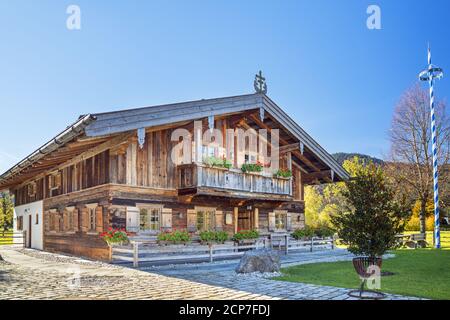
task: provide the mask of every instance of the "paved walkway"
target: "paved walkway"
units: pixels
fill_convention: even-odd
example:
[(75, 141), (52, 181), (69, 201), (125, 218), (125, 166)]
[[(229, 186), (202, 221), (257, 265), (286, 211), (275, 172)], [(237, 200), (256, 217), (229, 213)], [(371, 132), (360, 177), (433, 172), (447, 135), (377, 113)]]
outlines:
[[(0, 252), (6, 262), (0, 262), (0, 299), (159, 299), (163, 300), (178, 299), (208, 300), (213, 299), (242, 300), (277, 299), (348, 299), (348, 289), (287, 282), (276, 281), (250, 275), (236, 275), (233, 271), (236, 261), (207, 264), (170, 266), (138, 270), (70, 257), (26, 249), (16, 249), (1, 247)], [(335, 259), (319, 252), (305, 257), (299, 264), (314, 259)], [(405, 299), (407, 298), (389, 294), (388, 299)], [(344, 257), (346, 253), (337, 252)]]
[[(353, 300), (348, 295), (349, 289), (308, 284), (288, 282), (272, 280), (260, 274), (240, 275), (234, 272), (239, 260), (233, 260), (214, 263), (208, 263), (160, 266), (154, 267), (142, 267), (139, 269), (154, 273), (194, 281), (197, 283), (222, 286), (228, 288), (240, 290), (252, 293), (267, 295), (281, 299), (298, 300)], [(354, 256), (346, 250), (340, 249), (333, 250), (325, 250), (310, 252), (291, 253), (287, 256), (283, 255), (281, 257), (282, 267), (313, 263), (343, 261), (350, 261)], [(417, 299), (410, 297), (405, 297), (397, 295), (388, 295), (385, 299), (393, 300)], [(394, 255), (386, 255), (385, 258), (389, 258)]]

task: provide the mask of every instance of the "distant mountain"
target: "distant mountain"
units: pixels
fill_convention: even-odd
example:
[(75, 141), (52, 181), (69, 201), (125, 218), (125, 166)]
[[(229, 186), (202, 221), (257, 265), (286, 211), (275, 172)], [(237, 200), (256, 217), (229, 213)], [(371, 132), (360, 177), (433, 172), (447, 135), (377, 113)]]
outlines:
[(342, 165), (345, 160), (351, 159), (356, 156), (367, 161), (372, 161), (373, 163), (381, 165), (384, 164), (384, 161), (380, 159), (367, 155), (356, 153), (347, 153), (339, 152), (341, 153), (336, 153), (332, 154), (336, 161)]

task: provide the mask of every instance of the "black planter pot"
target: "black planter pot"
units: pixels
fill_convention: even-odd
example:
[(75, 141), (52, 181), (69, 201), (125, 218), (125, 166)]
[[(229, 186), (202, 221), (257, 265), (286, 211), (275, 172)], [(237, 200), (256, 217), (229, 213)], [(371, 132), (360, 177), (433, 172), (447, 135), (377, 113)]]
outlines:
[(352, 260), (355, 270), (361, 279), (361, 285), (359, 290), (353, 290), (349, 292), (349, 296), (361, 299), (372, 299), (376, 300), (385, 298), (385, 294), (377, 291), (371, 290), (365, 290), (364, 287), (368, 279), (373, 276), (374, 272), (367, 270), (371, 267), (375, 267), (379, 268), (381, 277), (382, 257), (357, 257)]

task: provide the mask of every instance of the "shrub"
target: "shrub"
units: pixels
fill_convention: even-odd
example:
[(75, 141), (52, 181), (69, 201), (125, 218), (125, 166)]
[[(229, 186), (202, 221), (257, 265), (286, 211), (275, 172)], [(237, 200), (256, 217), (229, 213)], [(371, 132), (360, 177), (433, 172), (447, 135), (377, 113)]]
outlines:
[(219, 231), (215, 233), (215, 240), (219, 243), (223, 243), (228, 240), (228, 233), (224, 231)]
[(115, 229), (109, 228), (109, 230), (100, 234), (100, 238), (101, 236), (105, 242), (106, 241), (108, 245), (117, 244), (127, 243), (129, 241), (127, 232), (123, 229)]
[(292, 171), (288, 169), (280, 169), (275, 173), (276, 177), (288, 178), (292, 177)]
[(334, 234), (335, 233), (333, 229), (330, 228), (325, 226), (322, 226), (315, 229), (314, 232), (317, 237), (322, 238), (332, 237)]
[(217, 167), (229, 169), (232, 167), (232, 162), (228, 160), (224, 157), (223, 158), (211, 157), (206, 157), (203, 159), (203, 163), (208, 166), (211, 167)]
[(260, 235), (258, 231), (256, 230), (240, 230), (242, 231), (238, 231), (233, 237), (233, 241), (238, 241), (248, 239), (258, 239)]
[(228, 233), (224, 231), (202, 231), (199, 235), (202, 242), (212, 243), (210, 242), (224, 243), (227, 239), (228, 241)]
[(216, 235), (217, 234), (213, 231), (201, 231), (199, 235), (202, 242), (210, 242), (215, 241)]
[(311, 227), (307, 226), (306, 225), (304, 229), (296, 229), (292, 234), (292, 235), (295, 239), (299, 240), (303, 238), (310, 238), (314, 236), (314, 231)]
[(318, 238), (332, 237), (334, 234), (334, 230), (328, 227), (324, 226), (319, 227), (315, 228), (308, 226), (307, 226), (303, 229), (296, 229), (292, 234), (293, 237), (298, 240), (305, 238), (320, 237)]
[(254, 164), (252, 163), (247, 163), (243, 164), (241, 168), (242, 172), (246, 173), (249, 172), (262, 172), (263, 168), (263, 164), (258, 161), (258, 162)]
[(175, 230), (171, 232), (164, 232), (159, 234), (158, 237), (158, 241), (164, 241), (171, 242), (176, 244), (181, 243), (186, 243), (190, 241), (191, 240), (191, 236), (187, 231), (183, 230)]

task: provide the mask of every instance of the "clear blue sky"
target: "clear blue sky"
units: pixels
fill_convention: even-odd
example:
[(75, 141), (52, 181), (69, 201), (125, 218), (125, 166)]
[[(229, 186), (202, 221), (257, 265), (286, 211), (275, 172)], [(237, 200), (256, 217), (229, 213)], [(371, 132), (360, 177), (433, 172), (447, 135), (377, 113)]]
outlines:
[[(450, 92), (450, 1), (373, 0), (319, 1), (237, 1), (233, 0), (187, 1), (102, 1), (98, 0), (44, 1), (0, 0), (0, 137), (0, 172), (5, 170), (63, 129), (81, 114), (197, 99), (252, 93), (254, 74), (261, 68), (267, 77), (270, 97), (282, 107), (329, 152), (359, 152), (381, 157), (388, 149), (387, 133), (393, 109), (402, 92), (416, 81), (418, 72), (426, 66), (426, 43), (431, 42), (434, 62), (449, 72), (436, 88), (438, 98), (448, 97)], [(80, 31), (69, 31), (66, 27), (66, 7), (71, 4), (79, 4), (82, 14)], [(366, 25), (366, 9), (371, 3), (381, 6), (382, 30), (367, 30)]]

